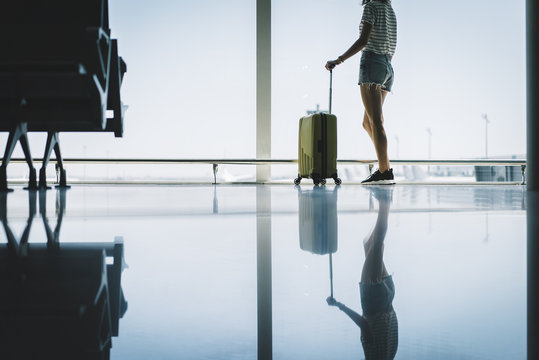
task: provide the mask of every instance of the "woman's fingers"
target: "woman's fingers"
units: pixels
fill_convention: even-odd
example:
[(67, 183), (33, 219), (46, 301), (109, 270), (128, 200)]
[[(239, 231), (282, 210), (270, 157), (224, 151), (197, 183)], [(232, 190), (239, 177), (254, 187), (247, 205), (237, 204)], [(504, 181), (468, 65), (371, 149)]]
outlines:
[(327, 70), (331, 70), (336, 66), (336, 62), (334, 61), (328, 61), (325, 66)]

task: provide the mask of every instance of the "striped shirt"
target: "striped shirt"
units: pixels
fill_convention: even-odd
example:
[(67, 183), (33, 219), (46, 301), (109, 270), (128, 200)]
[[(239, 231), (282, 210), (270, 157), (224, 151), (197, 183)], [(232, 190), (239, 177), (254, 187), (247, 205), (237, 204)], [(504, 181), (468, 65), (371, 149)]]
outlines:
[(364, 6), (363, 14), (360, 26), (360, 35), (363, 27), (363, 23), (368, 23), (373, 25), (371, 33), (367, 44), (363, 51), (370, 51), (382, 55), (388, 54), (392, 57), (395, 52), (397, 41), (397, 20), (390, 0), (385, 1), (379, 0), (372, 0)]

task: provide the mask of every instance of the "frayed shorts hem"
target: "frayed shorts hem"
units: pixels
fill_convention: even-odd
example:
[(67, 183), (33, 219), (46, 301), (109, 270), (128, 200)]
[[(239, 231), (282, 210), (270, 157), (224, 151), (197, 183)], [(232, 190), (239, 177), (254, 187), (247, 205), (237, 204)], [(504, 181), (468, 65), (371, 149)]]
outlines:
[(358, 85), (367, 85), (379, 87), (381, 91), (391, 92), (391, 89), (386, 88), (386, 86), (385, 85), (374, 82), (359, 82)]

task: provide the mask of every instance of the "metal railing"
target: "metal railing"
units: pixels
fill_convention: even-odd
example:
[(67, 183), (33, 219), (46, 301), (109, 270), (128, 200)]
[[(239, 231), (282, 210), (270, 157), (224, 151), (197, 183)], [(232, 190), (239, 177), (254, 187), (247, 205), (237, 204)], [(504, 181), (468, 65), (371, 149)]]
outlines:
[[(248, 159), (244, 158), (230, 159), (173, 159), (151, 158), (63, 158), (64, 164), (90, 164), (101, 165), (105, 164), (142, 165), (186, 165), (184, 164), (212, 165), (215, 184), (218, 170), (218, 165), (278, 165), (295, 164), (299, 161), (295, 159)], [(525, 184), (526, 159), (451, 159), (429, 160), (407, 160), (390, 160), (393, 165), (430, 165), (471, 166), (521, 166), (523, 180), (522, 184)], [(367, 165), (370, 173), (378, 160), (362, 160), (345, 159), (341, 160), (337, 160), (337, 164), (348, 165)], [(26, 163), (25, 158), (13, 158), (9, 163)], [(41, 157), (32, 160), (37, 163), (42, 161)]]

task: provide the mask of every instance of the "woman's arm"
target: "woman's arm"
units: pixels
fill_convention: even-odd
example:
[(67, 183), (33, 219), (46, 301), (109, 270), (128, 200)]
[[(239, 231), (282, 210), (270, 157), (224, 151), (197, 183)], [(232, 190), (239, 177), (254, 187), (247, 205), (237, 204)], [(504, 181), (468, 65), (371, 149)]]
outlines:
[(358, 40), (342, 55), (338, 57), (338, 59), (331, 61), (326, 62), (326, 70), (332, 70), (336, 65), (340, 64), (349, 58), (353, 56), (363, 49), (367, 45), (372, 29), (372, 25), (368, 23), (364, 22), (362, 27), (362, 31)]

